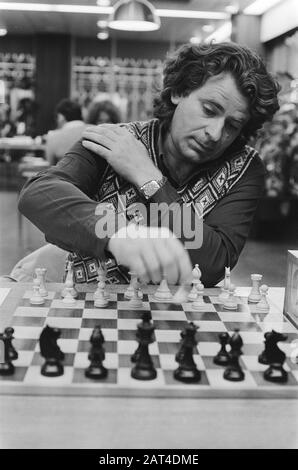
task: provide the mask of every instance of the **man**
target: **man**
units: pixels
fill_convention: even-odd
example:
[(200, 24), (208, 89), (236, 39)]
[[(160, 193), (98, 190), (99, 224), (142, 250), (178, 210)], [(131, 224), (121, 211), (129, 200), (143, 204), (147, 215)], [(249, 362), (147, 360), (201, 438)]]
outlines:
[[(185, 45), (165, 62), (163, 88), (155, 104), (155, 119), (148, 122), (131, 123), (121, 126), (108, 124), (86, 129), (82, 141), (77, 143), (56, 167), (39, 174), (26, 185), (21, 195), (18, 209), (44, 232), (48, 241), (77, 254), (71, 255), (74, 262), (76, 282), (89, 282), (96, 279), (97, 259), (107, 259), (108, 273), (113, 281), (128, 281), (127, 268), (134, 271), (145, 281), (159, 282), (165, 276), (170, 283), (183, 283), (189, 278), (193, 264), (198, 263), (202, 272), (202, 281), (206, 287), (214, 285), (224, 277), (224, 266), (234, 267), (245, 243), (256, 208), (263, 191), (264, 169), (260, 158), (252, 148), (245, 145), (248, 140), (278, 109), (277, 95), (279, 86), (267, 71), (261, 59), (247, 48), (231, 43), (205, 45)], [(121, 195), (125, 195), (129, 204), (143, 202), (149, 207), (156, 202), (170, 208), (176, 202), (179, 207), (189, 206), (193, 208), (192, 219), (197, 217), (195, 209), (199, 203), (203, 209), (203, 242), (198, 248), (187, 248), (183, 230), (176, 238), (177, 227), (171, 221), (168, 227), (158, 227), (156, 221), (148, 221), (149, 228), (133, 229), (134, 225), (125, 226), (106, 237), (98, 228), (102, 215), (97, 202), (110, 203), (121, 213)], [(160, 218), (169, 221), (166, 208)]]
[(55, 113), (56, 115), (57, 129), (49, 132), (47, 136), (46, 153), (46, 158), (51, 165), (55, 165), (65, 154), (72, 146), (77, 141), (81, 138), (82, 133), (86, 126), (82, 119), (81, 108), (77, 103), (68, 99), (63, 99), (56, 107)]

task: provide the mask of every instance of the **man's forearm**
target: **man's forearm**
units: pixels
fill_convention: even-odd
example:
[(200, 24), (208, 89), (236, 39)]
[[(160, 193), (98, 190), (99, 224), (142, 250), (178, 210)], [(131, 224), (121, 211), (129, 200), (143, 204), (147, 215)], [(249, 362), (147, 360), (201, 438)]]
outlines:
[(97, 203), (86, 196), (82, 194), (80, 190), (70, 183), (51, 178), (46, 173), (29, 182), (24, 188), (21, 193), (19, 203), (19, 210), (24, 215), (45, 234), (47, 241), (54, 244), (67, 251), (76, 251), (83, 255), (94, 256), (100, 258), (104, 257), (104, 251), (108, 241), (107, 237), (98, 238), (95, 232), (95, 226), (101, 215), (96, 215), (96, 211)]

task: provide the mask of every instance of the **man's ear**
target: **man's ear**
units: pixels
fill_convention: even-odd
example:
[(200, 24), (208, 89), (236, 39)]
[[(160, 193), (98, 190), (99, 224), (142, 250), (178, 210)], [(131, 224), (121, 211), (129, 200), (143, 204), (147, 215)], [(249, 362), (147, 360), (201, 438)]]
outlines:
[(178, 104), (180, 101), (181, 97), (175, 94), (172, 94), (171, 96), (171, 100), (173, 104), (178, 105)]

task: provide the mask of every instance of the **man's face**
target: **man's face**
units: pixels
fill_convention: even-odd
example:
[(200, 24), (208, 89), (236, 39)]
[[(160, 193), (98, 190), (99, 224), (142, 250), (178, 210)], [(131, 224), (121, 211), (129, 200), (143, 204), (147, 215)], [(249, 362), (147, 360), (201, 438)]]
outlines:
[(213, 160), (221, 156), (226, 148), (237, 138), (249, 118), (249, 107), (247, 99), (242, 95), (238, 89), (235, 81), (231, 74), (222, 74), (209, 78), (202, 87), (193, 91), (186, 97), (172, 96), (172, 102), (177, 105), (172, 119), (169, 136), (170, 151), (192, 163), (203, 163), (207, 161)]

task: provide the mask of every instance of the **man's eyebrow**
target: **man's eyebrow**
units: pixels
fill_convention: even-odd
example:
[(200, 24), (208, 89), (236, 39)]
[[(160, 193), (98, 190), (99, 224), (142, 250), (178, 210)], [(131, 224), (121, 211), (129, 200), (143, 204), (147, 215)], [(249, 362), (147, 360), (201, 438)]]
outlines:
[(209, 98), (205, 100), (208, 103), (212, 104), (216, 107), (221, 111), (224, 111), (225, 110), (223, 106), (217, 101), (211, 98)]
[[(217, 101), (212, 98), (209, 98), (205, 100), (206, 102), (211, 104), (213, 105), (222, 112), (226, 111), (225, 110), (224, 106), (223, 106)], [(240, 124), (243, 124), (245, 121), (245, 115), (243, 118), (239, 117), (239, 118), (232, 116), (231, 116), (228, 118), (232, 121), (235, 121)]]

